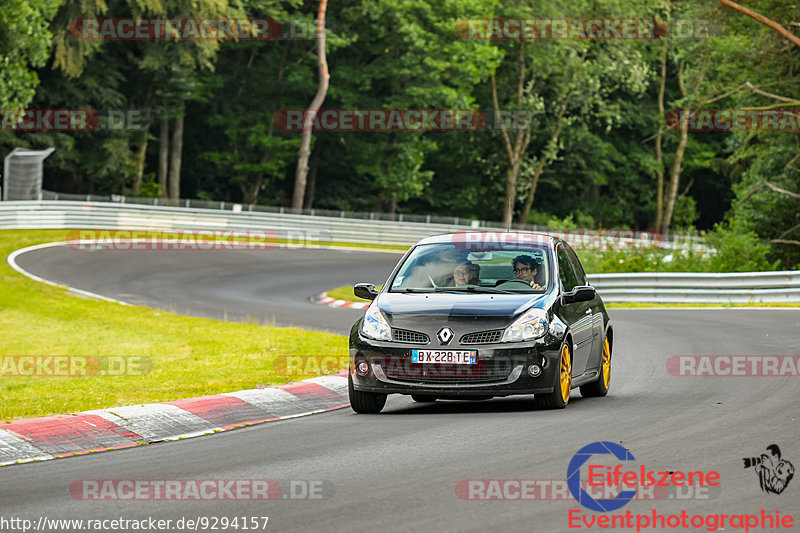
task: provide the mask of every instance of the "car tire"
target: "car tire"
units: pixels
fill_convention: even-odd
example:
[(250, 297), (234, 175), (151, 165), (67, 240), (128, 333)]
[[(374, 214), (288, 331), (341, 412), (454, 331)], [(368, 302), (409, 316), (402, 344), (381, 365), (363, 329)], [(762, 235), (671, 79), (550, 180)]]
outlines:
[(411, 395), (411, 399), (415, 402), (424, 403), (429, 403), (434, 402), (438, 399), (434, 396), (429, 396), (421, 395), (413, 394), (415, 395)]
[(534, 403), (537, 408), (546, 409), (561, 409), (565, 408), (569, 401), (570, 392), (572, 387), (571, 372), (572, 374), (572, 361), (570, 349), (566, 341), (561, 349), (557, 378), (554, 389), (551, 393), (534, 395)]
[(348, 376), (348, 394), (351, 407), (354, 412), (361, 414), (378, 414), (386, 404), (387, 394), (373, 393), (355, 390), (353, 385), (352, 376)]
[(580, 392), (583, 397), (603, 397), (607, 395), (610, 386), (611, 372), (611, 352), (608, 337), (605, 337), (601, 356), (600, 373), (598, 380), (586, 385), (580, 387)]

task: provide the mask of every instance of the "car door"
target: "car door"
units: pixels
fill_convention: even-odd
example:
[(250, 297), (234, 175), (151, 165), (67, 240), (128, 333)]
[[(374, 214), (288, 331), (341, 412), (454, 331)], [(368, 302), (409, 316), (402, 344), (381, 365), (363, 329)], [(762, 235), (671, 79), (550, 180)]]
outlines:
[[(594, 299), (586, 303), (591, 312), (592, 322), (592, 347), (590, 351), (589, 362), (586, 368), (594, 368), (599, 366), (603, 340), (604, 340), (604, 316), (602, 312), (600, 298), (596, 295)], [(575, 272), (578, 285), (590, 285), (582, 265), (573, 249), (567, 244), (565, 244), (565, 249)]]
[[(573, 343), (572, 349), (573, 353), (573, 377), (579, 376), (585, 372), (592, 347), (593, 333), (592, 314), (590, 302), (574, 302), (561, 306), (560, 318), (567, 324), (572, 335)], [(558, 270), (562, 293), (571, 292), (579, 283), (574, 269), (570, 260), (564, 243), (559, 243), (556, 249), (556, 254), (558, 265)]]

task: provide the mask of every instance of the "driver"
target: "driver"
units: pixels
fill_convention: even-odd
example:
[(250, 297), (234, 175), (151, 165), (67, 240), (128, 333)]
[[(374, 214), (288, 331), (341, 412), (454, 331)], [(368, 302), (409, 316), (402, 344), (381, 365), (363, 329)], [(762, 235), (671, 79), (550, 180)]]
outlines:
[(456, 266), (453, 272), (454, 286), (471, 285), (480, 285), (479, 275), (480, 273), (480, 266), (469, 261), (465, 261)]
[(537, 275), (540, 262), (529, 255), (521, 255), (514, 258), (512, 262), (513, 267), (516, 278), (528, 282), (531, 287), (536, 290), (544, 290), (535, 280), (535, 276)]

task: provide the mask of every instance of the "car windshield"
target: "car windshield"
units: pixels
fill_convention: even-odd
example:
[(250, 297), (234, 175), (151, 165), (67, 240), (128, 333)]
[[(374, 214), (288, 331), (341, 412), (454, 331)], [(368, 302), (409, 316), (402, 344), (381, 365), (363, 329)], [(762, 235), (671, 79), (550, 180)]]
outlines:
[(540, 245), (514, 246), (512, 250), (482, 249), (464, 249), (456, 243), (418, 245), (406, 259), (391, 282), (389, 292), (443, 292), (466, 293), (515, 293), (544, 292), (549, 283), (551, 268), (546, 248)]

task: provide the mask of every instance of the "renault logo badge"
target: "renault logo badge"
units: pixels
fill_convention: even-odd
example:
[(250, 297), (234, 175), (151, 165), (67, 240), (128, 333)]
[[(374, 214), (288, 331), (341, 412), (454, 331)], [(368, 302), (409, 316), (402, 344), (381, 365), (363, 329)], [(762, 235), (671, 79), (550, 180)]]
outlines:
[(454, 335), (452, 329), (446, 326), (446, 327), (441, 328), (437, 334), (438, 339), (442, 345), (446, 345), (450, 343)]

